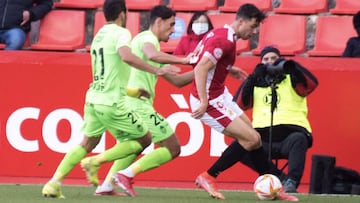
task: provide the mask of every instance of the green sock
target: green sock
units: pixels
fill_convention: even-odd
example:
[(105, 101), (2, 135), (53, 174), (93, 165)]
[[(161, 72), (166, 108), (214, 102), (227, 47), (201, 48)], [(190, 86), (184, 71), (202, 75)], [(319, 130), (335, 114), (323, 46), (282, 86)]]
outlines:
[(85, 149), (82, 146), (78, 145), (77, 145), (68, 152), (66, 154), (60, 163), (54, 175), (53, 179), (54, 179), (57, 181), (61, 182), (74, 167), (85, 157), (87, 153)]
[(140, 166), (142, 172), (144, 172), (150, 170), (150, 169), (158, 167), (163, 164), (171, 160), (172, 160), (172, 156), (169, 150), (165, 147), (160, 147), (156, 149), (148, 154), (144, 155), (142, 158), (137, 161), (137, 165)]
[(109, 182), (113, 182), (112, 179), (113, 175), (120, 170), (127, 168), (136, 158), (137, 156), (136, 154), (132, 154), (126, 157), (121, 159), (115, 160), (108, 173), (105, 179), (105, 180)]
[(108, 162), (113, 161), (119, 159), (121, 159), (133, 154), (138, 155), (143, 149), (139, 142), (138, 141), (130, 140), (132, 141), (127, 141), (119, 143), (118, 143), (113, 147), (107, 150), (99, 155), (105, 160), (101, 160), (101, 164), (103, 162)]

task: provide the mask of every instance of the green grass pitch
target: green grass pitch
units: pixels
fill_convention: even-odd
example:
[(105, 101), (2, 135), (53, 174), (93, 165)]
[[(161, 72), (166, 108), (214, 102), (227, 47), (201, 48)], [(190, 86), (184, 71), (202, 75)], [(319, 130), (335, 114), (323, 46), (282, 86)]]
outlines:
[[(66, 199), (43, 198), (41, 194), (42, 185), (10, 184), (2, 184), (0, 187), (0, 203), (33, 203), (44, 202), (79, 203), (91, 203), (95, 202), (108, 203), (106, 202), (135, 203), (212, 203), (216, 202), (237, 203), (252, 203), (269, 202), (257, 200), (253, 192), (239, 191), (222, 191), (226, 198), (226, 200), (221, 200), (213, 199), (200, 189), (176, 189), (154, 188), (134, 187), (138, 194), (138, 197), (134, 198), (129, 197), (93, 196), (92, 194), (96, 188), (89, 186), (83, 186), (63, 185), (62, 189)], [(360, 203), (360, 195), (325, 195), (303, 194), (297, 194), (296, 196), (301, 200), (298, 202), (306, 203), (310, 202), (323, 203)], [(270, 201), (273, 202), (285, 202), (283, 201)]]

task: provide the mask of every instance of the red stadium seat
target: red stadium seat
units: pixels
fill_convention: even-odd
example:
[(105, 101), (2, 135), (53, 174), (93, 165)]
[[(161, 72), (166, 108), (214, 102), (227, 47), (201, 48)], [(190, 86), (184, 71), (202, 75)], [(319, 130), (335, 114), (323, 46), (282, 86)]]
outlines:
[[(140, 13), (136, 12), (128, 12), (127, 19), (126, 28), (131, 32), (132, 36), (134, 36), (139, 33), (140, 29)], [(106, 20), (102, 11), (98, 11), (97, 13), (96, 11), (94, 22), (94, 36), (100, 28), (106, 23)]]
[(237, 12), (238, 9), (240, 5), (247, 3), (251, 3), (258, 7), (261, 10), (266, 11), (270, 11), (272, 8), (272, 1), (270, 0), (225, 0), (224, 5), (219, 7), (219, 10), (222, 12)]
[(126, 5), (129, 10), (149, 10), (153, 7), (157, 5), (161, 5), (162, 4), (162, 0), (128, 0), (127, 2), (126, 0)]
[(77, 9), (82, 8), (93, 9), (100, 8), (103, 6), (104, 0), (67, 0), (62, 0), (59, 2), (54, 2), (55, 9), (56, 8), (73, 8)]
[[(228, 24), (232, 23), (235, 19), (236, 14), (234, 13), (221, 13), (217, 14), (209, 14), (209, 17), (214, 27), (215, 28), (222, 27), (226, 24)], [(239, 39), (237, 42), (236, 51), (238, 54), (245, 51), (249, 51), (250, 49), (250, 40), (245, 40)]]
[[(128, 12), (126, 28), (131, 32), (132, 36), (133, 37), (140, 32), (140, 13), (136, 12)], [(106, 22), (106, 20), (102, 11), (97, 11), (95, 14), (93, 36), (95, 36), (95, 35), (98, 31)], [(86, 50), (90, 50), (90, 45), (86, 45)]]
[(260, 24), (260, 29), (258, 47), (251, 52), (254, 54), (259, 55), (263, 47), (271, 45), (276, 46), (280, 51), (282, 55), (295, 55), (305, 51), (306, 37), (306, 17), (301, 15), (275, 15), (277, 14), (268, 16), (262, 24)]
[(31, 45), (31, 50), (48, 50), (71, 51), (85, 47), (84, 43), (85, 41), (85, 11), (71, 10), (53, 10), (45, 16), (40, 22), (39, 38), (37, 42)]
[(330, 9), (330, 13), (335, 14), (354, 14), (360, 11), (360, 1), (358, 0), (336, 0), (336, 6), (332, 9)]
[(160, 42), (161, 50), (161, 51), (170, 53), (174, 51), (182, 36), (187, 34), (186, 32), (188, 24), (193, 14), (191, 13), (186, 13), (178, 12), (176, 13), (175, 24), (175, 31), (171, 36), (168, 42)]
[(319, 16), (317, 19), (316, 26), (314, 47), (313, 50), (308, 51), (308, 56), (341, 56), (346, 46), (347, 41), (350, 37), (357, 36), (356, 32), (353, 27), (352, 22), (352, 16)]
[(169, 4), (170, 5), (168, 6), (177, 11), (200, 11), (217, 10), (218, 6), (217, 5), (217, 0), (170, 0)]
[(274, 12), (277, 13), (302, 14), (314, 14), (324, 12), (328, 11), (327, 10), (327, 0), (281, 0), (281, 4), (278, 8), (274, 8)]

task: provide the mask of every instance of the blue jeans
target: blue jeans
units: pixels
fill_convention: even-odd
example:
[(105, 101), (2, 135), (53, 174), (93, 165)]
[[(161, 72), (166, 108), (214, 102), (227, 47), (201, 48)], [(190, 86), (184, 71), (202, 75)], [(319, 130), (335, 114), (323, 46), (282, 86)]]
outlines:
[(13, 29), (4, 30), (0, 30), (0, 42), (6, 44), (5, 50), (18, 50), (22, 49), (23, 46), (26, 39), (26, 33), (20, 28), (11, 28)]

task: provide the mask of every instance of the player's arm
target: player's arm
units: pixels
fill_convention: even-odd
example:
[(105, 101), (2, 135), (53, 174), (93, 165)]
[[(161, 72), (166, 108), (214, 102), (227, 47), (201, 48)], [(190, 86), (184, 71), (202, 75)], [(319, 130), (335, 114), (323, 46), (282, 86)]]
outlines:
[(122, 46), (118, 49), (118, 53), (122, 60), (131, 66), (138, 69), (152, 73), (157, 75), (172, 74), (179, 72), (181, 70), (177, 67), (173, 66), (165, 66), (162, 68), (157, 68), (145, 62), (138, 57), (132, 53), (131, 49), (127, 46)]
[(206, 81), (208, 74), (209, 70), (214, 67), (214, 64), (210, 59), (206, 57), (202, 57), (197, 65), (195, 66), (194, 71), (194, 77), (198, 94), (198, 95), (200, 102), (199, 108), (197, 109), (192, 112), (192, 117), (196, 118), (200, 118), (206, 111), (208, 106), (208, 98), (206, 90)]
[(194, 77), (194, 71), (192, 70), (190, 71), (188, 71), (181, 74), (166, 74), (162, 76), (166, 79), (166, 80), (172, 84), (177, 87), (182, 87), (192, 82), (192, 81)]
[(232, 66), (230, 70), (229, 71), (229, 75), (236, 79), (241, 80), (245, 80), (248, 76), (247, 72), (240, 68), (235, 66)]
[(148, 59), (155, 62), (163, 64), (189, 64), (190, 59), (191, 55), (188, 56), (184, 58), (185, 57), (179, 57), (169, 54), (159, 51), (158, 51), (152, 43), (147, 42), (143, 44), (142, 49), (143, 52)]

